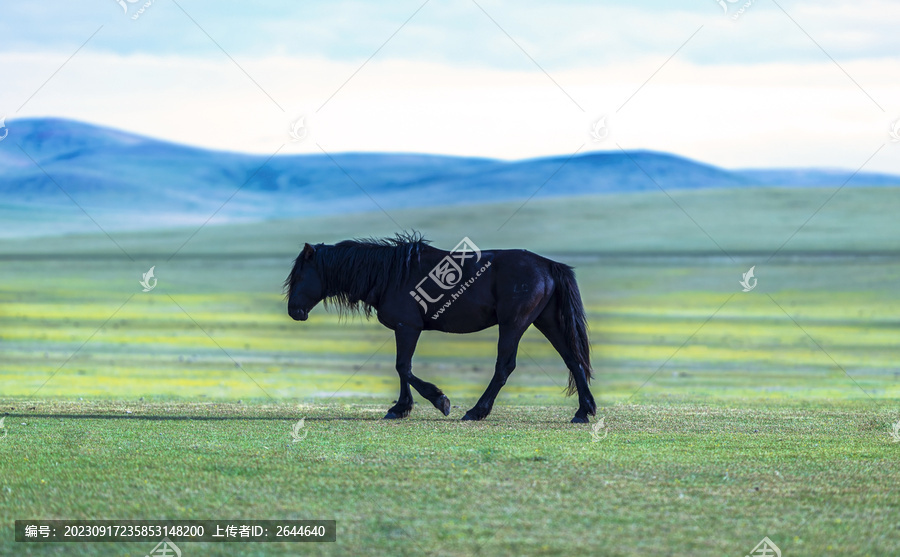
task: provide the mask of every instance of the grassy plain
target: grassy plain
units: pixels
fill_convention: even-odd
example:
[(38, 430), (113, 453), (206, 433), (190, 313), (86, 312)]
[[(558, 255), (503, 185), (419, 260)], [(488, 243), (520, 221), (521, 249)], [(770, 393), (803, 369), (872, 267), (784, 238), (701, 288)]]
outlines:
[[(900, 445), (888, 435), (900, 416), (899, 318), (898, 192), (887, 188), (843, 190), (816, 212), (834, 191), (814, 189), (676, 193), (624, 195), (527, 203), (420, 210), (202, 228), (111, 235), (120, 248), (103, 234), (0, 242), (0, 403), (8, 435), (0, 441), (0, 554), (146, 555), (143, 545), (24, 546), (11, 542), (14, 518), (337, 518), (338, 543), (326, 546), (186, 546), (191, 555), (335, 554), (560, 555), (582, 550), (607, 555), (745, 555), (766, 535), (791, 555), (888, 555), (900, 551), (900, 501), (894, 489)], [(562, 395), (567, 373), (549, 344), (533, 329), (523, 339), (517, 368), (488, 421), (470, 425), (456, 421), (481, 393), (492, 373), (496, 330), (469, 335), (425, 334), (415, 357), (416, 373), (442, 387), (455, 405), (447, 419), (425, 402), (402, 424), (378, 421), (397, 394), (392, 335), (373, 320), (341, 320), (318, 307), (302, 325), (288, 319), (279, 287), (302, 243), (393, 233), (397, 226), (421, 229), (443, 248), (467, 235), (481, 247), (524, 247), (575, 265), (591, 325), (596, 395), (607, 436), (594, 443), (590, 428), (568, 424), (576, 403)], [(303, 416), (310, 434), (302, 443), (292, 443), (291, 426)], [(753, 264), (759, 284), (743, 293), (737, 280)], [(137, 282), (152, 264), (159, 284), (145, 294)]]
[[(0, 510), (4, 555), (146, 555), (154, 543), (15, 544), (11, 540), (13, 518), (326, 518), (338, 520), (337, 542), (330, 544), (179, 544), (185, 555), (565, 555), (577, 552), (598, 555), (745, 555), (766, 535), (787, 555), (894, 555), (898, 550), (897, 447), (885, 433), (896, 412), (875, 409), (868, 403), (813, 402), (800, 405), (738, 401), (710, 404), (681, 401), (628, 403), (603, 408), (604, 424), (595, 443), (590, 429), (567, 423), (572, 408), (533, 403), (499, 405), (489, 420), (474, 424), (443, 417), (436, 410), (419, 408), (412, 419), (398, 423), (380, 420), (384, 405), (342, 399), (323, 404), (141, 403), (130, 401), (57, 402), (35, 401), (8, 417), (0, 469), (4, 504)], [(290, 435), (298, 416), (305, 416), (306, 438), (294, 444)]]

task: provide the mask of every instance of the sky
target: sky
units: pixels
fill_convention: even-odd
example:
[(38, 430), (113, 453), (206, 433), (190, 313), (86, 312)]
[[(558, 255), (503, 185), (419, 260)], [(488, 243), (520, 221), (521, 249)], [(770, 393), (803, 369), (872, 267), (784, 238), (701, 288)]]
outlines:
[(473, 0), (359, 1), (273, 1), (257, 3), (217, 0), (90, 0), (4, 3), (0, 7), (0, 114), (14, 138), (16, 118), (48, 116), (70, 118), (195, 146), (251, 153), (420, 152), (513, 159), (623, 149), (645, 149), (669, 152), (728, 168), (791, 167), (830, 167), (900, 173), (900, 144), (888, 134), (900, 115), (900, 6), (896, 0), (788, 0), (594, 1), (558, 2)]

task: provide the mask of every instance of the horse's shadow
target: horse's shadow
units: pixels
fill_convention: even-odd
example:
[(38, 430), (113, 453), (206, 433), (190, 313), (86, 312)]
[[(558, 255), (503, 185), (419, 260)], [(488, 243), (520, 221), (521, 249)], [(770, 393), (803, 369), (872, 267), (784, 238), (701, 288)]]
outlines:
[[(136, 415), (90, 414), (31, 413), (4, 413), (4, 417), (32, 419), (38, 418), (49, 419), (86, 420), (126, 420), (149, 421), (287, 421), (297, 421), (297, 415), (269, 416), (199, 416), (146, 414)], [(400, 421), (386, 422), (380, 417), (330, 416), (318, 417), (312, 416), (305, 416), (305, 422), (357, 422), (361, 421), (383, 423), (426, 423), (441, 422), (457, 425), (457, 420), (437, 419), (417, 419), (413, 418)], [(550, 424), (559, 425), (558, 421), (548, 419), (523, 422), (523, 425), (532, 424)], [(485, 425), (495, 424), (509, 426), (504, 422), (499, 421), (495, 422), (481, 422)]]

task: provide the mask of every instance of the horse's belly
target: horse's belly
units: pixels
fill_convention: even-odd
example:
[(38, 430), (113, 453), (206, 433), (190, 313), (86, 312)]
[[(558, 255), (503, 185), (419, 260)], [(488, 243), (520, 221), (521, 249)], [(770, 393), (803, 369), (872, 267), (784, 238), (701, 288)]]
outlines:
[(448, 308), (445, 312), (427, 315), (425, 321), (425, 330), (433, 330), (460, 334), (478, 332), (498, 324), (496, 311), (486, 309), (482, 311), (471, 308), (467, 310)]

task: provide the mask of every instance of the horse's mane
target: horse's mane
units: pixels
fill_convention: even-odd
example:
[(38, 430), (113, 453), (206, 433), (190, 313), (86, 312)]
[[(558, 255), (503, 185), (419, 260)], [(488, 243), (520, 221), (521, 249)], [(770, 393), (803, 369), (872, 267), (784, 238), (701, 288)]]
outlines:
[[(418, 261), (422, 251), (430, 242), (418, 231), (397, 233), (393, 238), (358, 238), (342, 241), (334, 245), (317, 245), (314, 256), (316, 265), (325, 290), (324, 304), (326, 308), (331, 304), (335, 305), (341, 314), (363, 312), (368, 318), (372, 312), (371, 300), (380, 298), (390, 287), (398, 285), (407, 277), (411, 262)], [(303, 256), (302, 252), (294, 262), (294, 267), (285, 284), (289, 296), (294, 272), (302, 262)]]

